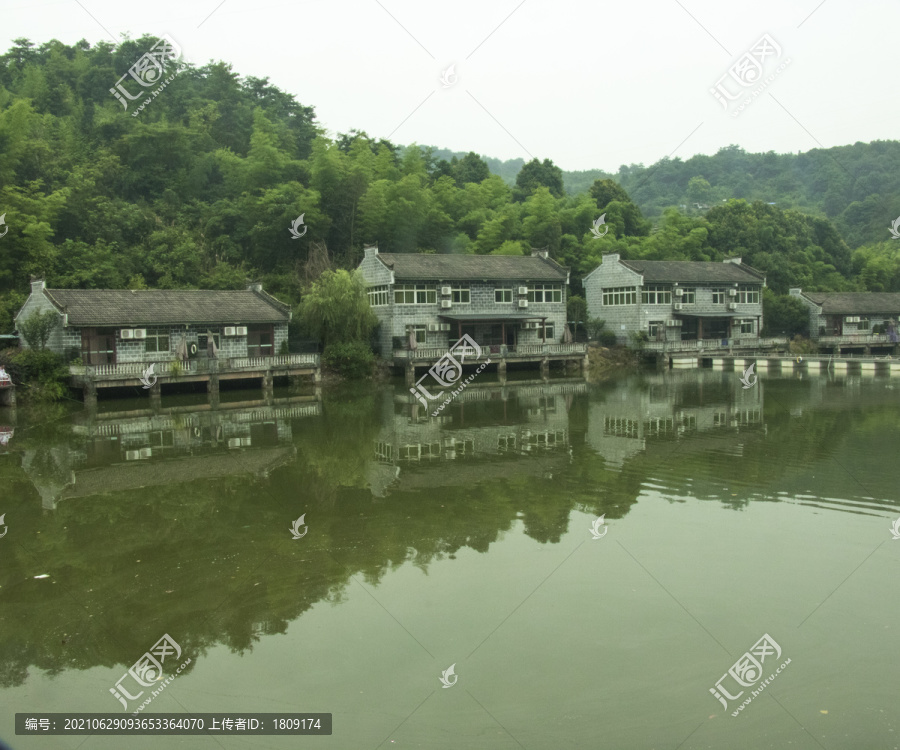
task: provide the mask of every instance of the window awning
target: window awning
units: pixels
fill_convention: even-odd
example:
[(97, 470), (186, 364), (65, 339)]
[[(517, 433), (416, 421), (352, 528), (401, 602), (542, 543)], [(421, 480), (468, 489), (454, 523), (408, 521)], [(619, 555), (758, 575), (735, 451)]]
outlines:
[(524, 313), (472, 314), (438, 313), (439, 317), (450, 321), (466, 323), (469, 322), (515, 322), (541, 320), (547, 319), (547, 315), (537, 315)]

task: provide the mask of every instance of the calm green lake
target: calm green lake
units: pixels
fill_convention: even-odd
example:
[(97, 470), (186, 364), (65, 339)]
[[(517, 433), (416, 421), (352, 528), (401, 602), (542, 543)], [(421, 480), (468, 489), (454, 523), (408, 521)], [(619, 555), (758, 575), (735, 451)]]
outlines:
[[(900, 747), (900, 542), (890, 530), (900, 513), (900, 378), (766, 373), (748, 390), (731, 371), (638, 372), (592, 383), (572, 379), (498, 384), (485, 372), (435, 419), (417, 406), (402, 382), (305, 394), (277, 390), (270, 404), (256, 391), (225, 391), (216, 410), (200, 395), (165, 396), (154, 414), (146, 396), (102, 402), (93, 414), (74, 403), (59, 409), (0, 411), (0, 581), (0, 737), (15, 750), (53, 748), (420, 748), (883, 749)], [(192, 663), (141, 713), (327, 712), (334, 715), (331, 737), (16, 736), (16, 712), (91, 712), (130, 715), (144, 698), (122, 704), (109, 690), (166, 633), (183, 652), (164, 661), (165, 675), (189, 657)]]

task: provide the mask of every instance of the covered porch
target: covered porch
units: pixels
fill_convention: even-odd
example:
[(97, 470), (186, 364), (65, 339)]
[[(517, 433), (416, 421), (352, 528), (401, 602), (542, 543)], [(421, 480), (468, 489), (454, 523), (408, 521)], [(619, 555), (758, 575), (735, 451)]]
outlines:
[(437, 316), (449, 325), (449, 345), (467, 335), (494, 354), (499, 354), (501, 345), (512, 351), (520, 344), (544, 344), (558, 341), (563, 332), (554, 330), (553, 322), (549, 323), (546, 315), (519, 313), (498, 314), (494, 313), (471, 313), (467, 314), (445, 313)]
[[(675, 312), (675, 318), (681, 321), (681, 326), (674, 327), (674, 331), (680, 332), (680, 336), (667, 340), (694, 341), (708, 340), (715, 341), (730, 340), (738, 338), (758, 338), (760, 329), (760, 316), (751, 316), (741, 315), (736, 312)], [(744, 321), (751, 321), (755, 324), (750, 332), (742, 332)]]

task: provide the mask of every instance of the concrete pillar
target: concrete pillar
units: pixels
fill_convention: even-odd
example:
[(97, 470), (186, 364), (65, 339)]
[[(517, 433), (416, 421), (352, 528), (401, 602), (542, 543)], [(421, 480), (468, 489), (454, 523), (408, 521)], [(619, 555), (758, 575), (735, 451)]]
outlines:
[(89, 381), (84, 384), (83, 393), (84, 403), (87, 408), (96, 408), (97, 404), (97, 391), (95, 383), (93, 381)]
[(545, 382), (549, 381), (549, 359), (545, 357), (541, 361), (541, 367), (540, 369), (541, 373), (541, 377)]
[(498, 363), (497, 370), (498, 379), (501, 384), (506, 384), (507, 374), (507, 365), (506, 360), (502, 360)]
[[(270, 394), (273, 390), (273, 376), (271, 371), (266, 371), (262, 379), (262, 387), (265, 394)], [(218, 382), (216, 387), (218, 390)]]
[(405, 368), (406, 384), (411, 387), (415, 384), (415, 367), (412, 361), (407, 361)]

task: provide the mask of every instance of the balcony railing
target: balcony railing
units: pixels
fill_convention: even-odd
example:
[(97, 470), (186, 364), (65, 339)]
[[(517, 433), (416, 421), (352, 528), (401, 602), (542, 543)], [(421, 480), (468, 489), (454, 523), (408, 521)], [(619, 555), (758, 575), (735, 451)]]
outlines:
[(178, 364), (173, 370), (172, 359), (167, 357), (152, 361), (89, 365), (71, 365), (69, 369), (70, 375), (78, 377), (121, 379), (139, 378), (151, 364), (155, 365), (153, 374), (159, 377), (174, 377), (211, 374), (221, 374), (244, 371), (250, 372), (301, 366), (318, 367), (320, 355), (312, 353), (238, 358), (177, 360)]
[(708, 339), (660, 342), (647, 342), (643, 345), (645, 350), (659, 352), (694, 351), (703, 351), (742, 348), (758, 349), (773, 348), (787, 345), (789, 340), (785, 337), (759, 338)]
[[(482, 356), (509, 358), (516, 358), (569, 355), (585, 355), (587, 351), (587, 343), (573, 343), (567, 344), (554, 343), (550, 344), (500, 345), (481, 345)], [(451, 352), (448, 347), (425, 347), (412, 350), (406, 349), (400, 349), (394, 350), (393, 355), (395, 359), (427, 360), (436, 360)], [(454, 350), (453, 354), (457, 356), (464, 354), (467, 360), (476, 356), (476, 351), (471, 347)]]
[(818, 343), (825, 345), (856, 344), (861, 345), (884, 344), (888, 344), (892, 343), (887, 334), (847, 334), (849, 335), (829, 336), (821, 336), (817, 339)]

